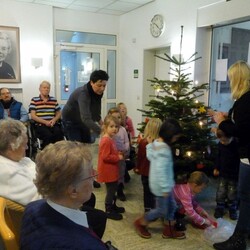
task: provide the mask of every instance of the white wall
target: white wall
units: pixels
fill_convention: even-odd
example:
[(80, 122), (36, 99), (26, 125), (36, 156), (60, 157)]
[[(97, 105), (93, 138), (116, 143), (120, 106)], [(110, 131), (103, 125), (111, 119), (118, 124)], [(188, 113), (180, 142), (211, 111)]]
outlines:
[[(39, 93), (38, 88), (41, 81), (45, 79), (53, 83), (54, 79), (53, 58), (53, 15), (51, 7), (43, 5), (27, 4), (15, 2), (11, 0), (0, 0), (1, 11), (0, 20), (0, 25), (5, 26), (14, 26), (20, 28), (20, 50), (21, 72), (21, 83), (4, 84), (0, 84), (0, 88), (5, 86), (11, 88), (20, 89), (21, 94), (25, 107), (28, 107), (31, 98)], [(38, 57), (43, 57), (43, 67), (36, 69), (31, 66), (31, 58), (35, 58)], [(52, 94), (54, 93), (53, 86), (52, 88)]]
[[(142, 108), (143, 102), (143, 73), (143, 53), (145, 49), (165, 47), (171, 46), (171, 55), (179, 54), (180, 48), (181, 25), (184, 26), (182, 53), (186, 59), (195, 52), (196, 42), (196, 33), (197, 9), (202, 6), (215, 2), (217, 0), (201, 0), (197, 1), (187, 0), (180, 0), (176, 1), (170, 0), (158, 0), (134, 11), (121, 16), (120, 21), (120, 59), (119, 63), (120, 67), (120, 81), (124, 86), (123, 90), (122, 101), (126, 103), (128, 107), (128, 113), (132, 118), (136, 127), (141, 121), (141, 112), (137, 111), (138, 108)], [(165, 20), (165, 32), (158, 38), (153, 38), (150, 33), (150, 21), (155, 14), (162, 14)], [(133, 69), (139, 69), (139, 79), (133, 79)], [(191, 68), (191, 73), (193, 73), (193, 68)]]
[[(118, 68), (118, 100), (127, 103), (129, 114), (132, 118), (136, 126), (141, 120), (141, 113), (137, 111), (137, 108), (142, 108), (143, 96), (142, 97), (143, 90), (144, 50), (155, 49), (171, 46), (171, 55), (179, 54), (179, 50), (181, 25), (184, 25), (183, 50), (184, 58), (189, 56), (198, 49), (203, 56), (202, 63), (198, 61), (195, 66), (195, 81), (196, 75), (203, 80), (208, 80), (209, 70), (209, 57), (210, 41), (206, 40), (207, 42), (204, 47), (204, 39), (197, 39), (197, 27), (204, 27), (219, 22), (224, 22), (228, 20), (243, 17), (247, 17), (249, 8), (249, 0), (233, 0), (229, 2), (223, 2), (220, 0), (180, 0), (176, 1), (170, 0), (157, 0), (140, 8), (119, 17), (92, 13), (55, 9), (49, 6), (26, 3), (20, 3), (9, 0), (0, 0), (1, 11), (0, 20), (0, 25), (7, 26), (16, 26), (20, 28), (21, 69), (22, 77), (22, 82), (17, 84), (0, 84), (0, 87), (6, 86), (22, 90), (23, 102), (27, 108), (31, 97), (38, 94), (38, 85), (44, 78), (52, 82), (52, 95), (54, 95), (54, 69), (53, 46), (53, 29), (77, 30), (81, 31), (114, 34), (119, 35)], [(151, 18), (156, 14), (161, 14), (164, 16), (166, 25), (165, 30), (161, 37), (157, 38), (153, 38), (150, 34), (149, 27)], [(31, 57), (43, 57), (43, 67), (35, 69), (31, 66)], [(210, 29), (200, 31), (199, 37), (210, 39)], [(214, 6), (203, 7), (216, 2), (220, 2), (220, 11), (214, 12)], [(133, 78), (133, 73), (134, 69), (139, 69), (139, 78)], [(193, 65), (190, 72), (194, 71)], [(225, 6), (226, 13), (223, 12)]]

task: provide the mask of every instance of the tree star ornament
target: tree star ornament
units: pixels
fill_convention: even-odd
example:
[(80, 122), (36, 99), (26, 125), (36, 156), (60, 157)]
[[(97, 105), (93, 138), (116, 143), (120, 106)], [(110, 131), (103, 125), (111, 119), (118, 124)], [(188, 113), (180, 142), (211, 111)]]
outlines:
[(198, 112), (201, 113), (205, 113), (206, 111), (205, 107), (203, 106), (202, 106), (198, 108)]

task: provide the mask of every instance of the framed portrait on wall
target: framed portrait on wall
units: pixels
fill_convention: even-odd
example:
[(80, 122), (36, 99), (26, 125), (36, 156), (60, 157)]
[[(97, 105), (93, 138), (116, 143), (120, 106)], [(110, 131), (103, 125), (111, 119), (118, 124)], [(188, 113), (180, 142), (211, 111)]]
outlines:
[(20, 60), (20, 46), (19, 29), (18, 27), (4, 26), (0, 26), (0, 83), (17, 83), (21, 82)]

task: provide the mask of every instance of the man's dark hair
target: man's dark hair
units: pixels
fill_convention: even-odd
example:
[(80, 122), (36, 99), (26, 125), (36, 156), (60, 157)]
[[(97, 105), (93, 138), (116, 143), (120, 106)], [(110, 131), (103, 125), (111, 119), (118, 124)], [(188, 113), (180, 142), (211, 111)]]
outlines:
[(167, 118), (163, 123), (160, 129), (159, 133), (159, 137), (161, 137), (164, 141), (165, 143), (170, 144), (173, 137), (173, 136), (178, 135), (182, 133), (182, 129), (177, 120), (171, 118)]
[(94, 83), (100, 80), (103, 81), (103, 80), (108, 81), (109, 77), (109, 76), (105, 71), (101, 70), (96, 70), (92, 72), (90, 76), (90, 81), (92, 81)]

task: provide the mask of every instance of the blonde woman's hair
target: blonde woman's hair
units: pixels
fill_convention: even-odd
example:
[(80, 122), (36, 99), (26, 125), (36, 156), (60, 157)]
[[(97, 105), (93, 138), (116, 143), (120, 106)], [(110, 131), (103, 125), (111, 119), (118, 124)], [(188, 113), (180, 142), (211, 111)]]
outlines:
[(244, 61), (237, 61), (237, 62), (230, 66), (230, 67), (228, 70), (228, 76), (230, 81), (231, 93), (232, 98), (237, 100), (238, 99), (244, 94), (250, 90), (250, 68), (248, 64)]
[(151, 118), (147, 123), (145, 128), (144, 131), (144, 138), (148, 137), (149, 135), (153, 140), (159, 137), (159, 131), (162, 124), (162, 121), (158, 118)]

